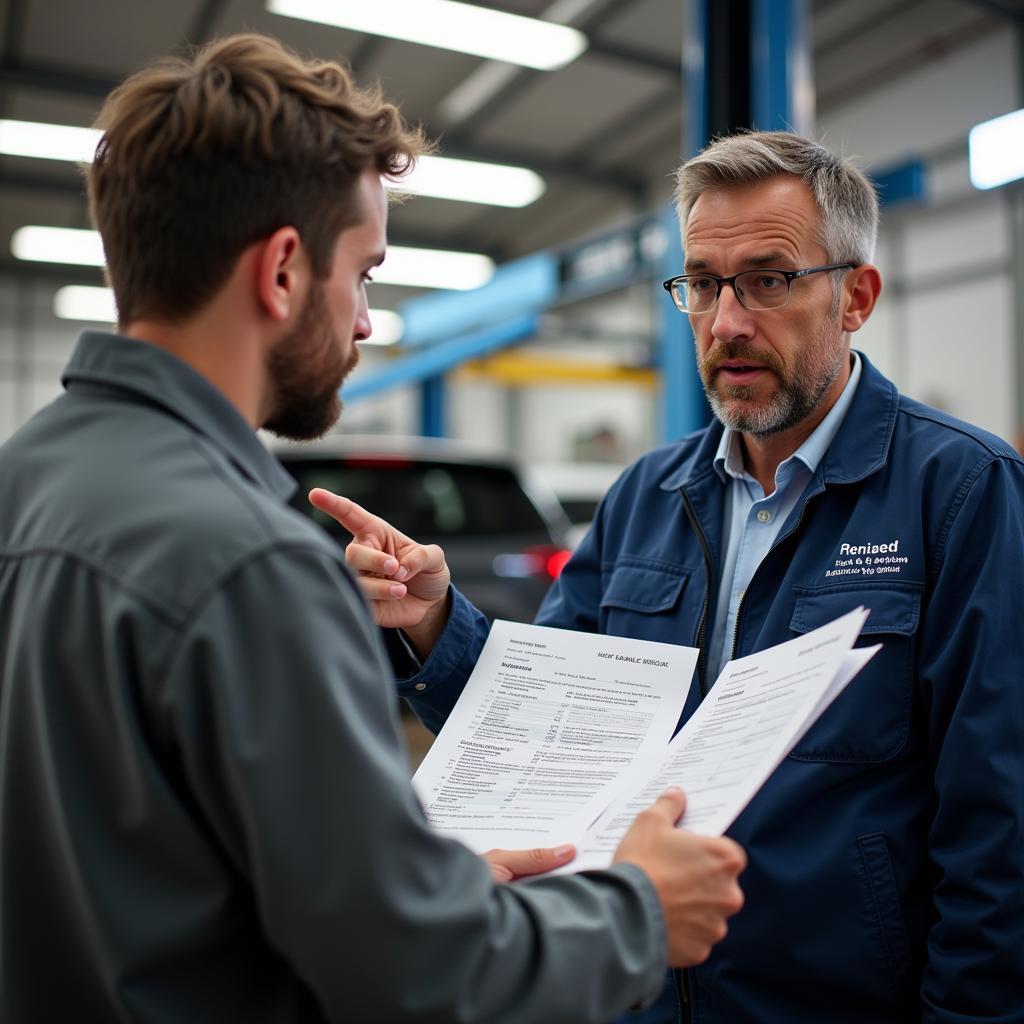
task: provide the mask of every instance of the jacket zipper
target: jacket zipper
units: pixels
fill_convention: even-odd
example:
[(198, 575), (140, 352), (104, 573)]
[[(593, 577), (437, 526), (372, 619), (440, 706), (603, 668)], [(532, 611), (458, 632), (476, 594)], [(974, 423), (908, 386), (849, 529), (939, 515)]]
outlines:
[(690, 987), (688, 970), (683, 968), (672, 971), (675, 977), (677, 992), (680, 1004), (683, 1024), (690, 1024), (692, 1017), (690, 999)]
[(687, 494), (684, 489), (680, 488), (688, 520), (701, 545), (705, 565), (706, 583), (705, 597), (696, 640), (696, 645), (699, 651), (698, 664), (698, 680), (702, 696), (707, 696), (706, 665), (707, 660), (706, 645), (706, 630), (710, 599), (713, 582), (713, 569), (709, 545)]
[[(696, 639), (696, 644), (700, 653), (698, 659), (698, 680), (702, 696), (707, 696), (706, 671), (706, 629), (713, 578), (713, 569), (709, 545), (685, 490), (680, 489), (689, 523), (700, 543), (704, 559), (706, 580), (705, 598)], [(689, 971), (685, 969), (674, 969), (673, 971), (683, 1024), (690, 1024), (692, 1018)]]

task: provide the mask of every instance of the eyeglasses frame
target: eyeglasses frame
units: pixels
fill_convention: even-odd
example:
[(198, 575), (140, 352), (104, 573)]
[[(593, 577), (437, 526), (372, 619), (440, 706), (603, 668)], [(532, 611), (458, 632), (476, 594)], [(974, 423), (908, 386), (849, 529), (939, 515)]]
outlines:
[[(715, 275), (698, 273), (677, 275), (663, 282), (663, 287), (669, 294), (678, 310), (687, 315), (702, 315), (713, 311), (717, 306), (724, 285), (728, 284), (732, 288), (737, 299), (744, 308), (754, 312), (764, 312), (784, 308), (789, 303), (793, 281), (817, 273), (843, 269), (855, 269), (857, 264), (848, 262), (820, 266), (793, 271), (770, 267), (749, 269), (727, 277), (719, 277)], [(779, 306), (760, 309), (748, 307), (736, 289), (735, 282), (738, 277), (755, 272), (769, 272), (778, 274), (784, 277), (787, 283), (787, 292), (786, 301)], [(717, 288), (714, 300), (707, 309), (698, 311), (681, 309), (675, 297), (673, 286), (676, 282), (690, 278), (706, 278), (716, 282)]]

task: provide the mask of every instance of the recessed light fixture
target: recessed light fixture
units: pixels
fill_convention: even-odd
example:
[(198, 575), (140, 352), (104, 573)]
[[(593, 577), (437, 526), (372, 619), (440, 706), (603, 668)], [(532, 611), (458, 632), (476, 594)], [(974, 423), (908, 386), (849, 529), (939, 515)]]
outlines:
[(468, 290), (481, 286), (491, 279), (494, 272), (494, 263), (488, 256), (474, 253), (392, 246), (387, 249), (384, 262), (372, 271), (373, 280), (378, 283), (429, 288)]
[(62, 287), (55, 293), (53, 310), (56, 316), (62, 319), (66, 319), (109, 324), (117, 323), (117, 313), (112, 289), (101, 287), (70, 285)]
[[(494, 263), (488, 256), (475, 253), (393, 246), (388, 249), (384, 263), (373, 271), (373, 279), (381, 283), (417, 287), (468, 290), (486, 283), (494, 273)], [(19, 259), (29, 261), (102, 267), (106, 261), (98, 231), (26, 225), (13, 233), (11, 244), (12, 254)]]
[[(388, 188), (411, 194), (514, 208), (526, 206), (544, 193), (546, 186), (542, 177), (528, 168), (427, 155), (420, 158), (412, 172), (397, 182), (384, 181)], [(0, 154), (85, 163), (91, 162), (102, 134), (99, 130), (47, 123), (0, 120)]]
[(567, 26), (451, 0), (267, 0), (267, 9), (272, 13), (347, 29), (456, 51), (542, 70), (553, 70), (568, 64), (586, 49), (588, 39), (582, 32)]
[(976, 125), (969, 133), (969, 162), (971, 183), (978, 189), (987, 189), (996, 187), (1024, 177), (1024, 108)]
[(11, 250), (13, 255), (20, 260), (101, 267), (105, 264), (105, 257), (100, 237), (97, 231), (43, 226), (25, 226), (15, 231), (11, 240)]
[[(62, 319), (108, 324), (115, 324), (117, 320), (117, 311), (112, 289), (105, 287), (70, 285), (58, 289), (54, 297), (53, 309), (56, 316)], [(373, 335), (363, 344), (388, 345), (393, 344), (401, 337), (404, 327), (402, 317), (393, 311), (380, 309), (369, 309)]]
[(54, 124), (5, 119), (0, 119), (0, 153), (7, 155), (88, 163), (92, 160), (103, 132), (96, 129)]
[(411, 194), (514, 208), (523, 207), (533, 202), (543, 194), (546, 186), (542, 177), (527, 168), (427, 155), (419, 158), (413, 172), (396, 182), (386, 182), (387, 187)]
[(402, 317), (394, 311), (370, 308), (368, 312), (371, 321), (372, 331), (370, 338), (359, 344), (365, 344), (385, 346), (393, 344), (401, 338), (404, 330), (404, 322)]

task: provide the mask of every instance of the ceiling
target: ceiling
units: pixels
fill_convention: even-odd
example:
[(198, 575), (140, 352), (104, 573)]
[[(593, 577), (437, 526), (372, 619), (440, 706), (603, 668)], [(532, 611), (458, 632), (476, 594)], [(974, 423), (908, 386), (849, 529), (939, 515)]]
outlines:
[[(257, 0), (0, 0), (0, 117), (89, 126), (110, 87), (147, 60), (225, 34), (249, 29), (274, 35), (303, 54), (348, 60), (362, 83), (378, 80), (411, 120), (420, 121), (439, 142), (441, 154), (528, 165), (546, 177), (547, 191), (536, 203), (519, 210), (415, 197), (392, 211), (390, 237), (394, 243), (483, 251), (500, 260), (578, 238), (618, 217), (649, 210), (669, 196), (671, 172), (679, 161), (685, 114), (680, 58), (687, 4), (680, 0), (580, 0), (573, 24), (589, 35), (589, 50), (558, 72), (508, 69), (500, 86), (473, 114), (450, 122), (442, 115), (442, 100), (486, 62), (477, 58), (272, 15)], [(813, 63), (819, 115), (916, 67), (1024, 17), (1023, 0), (811, 0)], [(99, 283), (99, 272), (56, 266), (18, 264), (10, 255), (10, 235), (23, 224), (88, 227), (80, 180), (71, 164), (0, 156), (0, 275), (27, 275), (57, 282)], [(539, 16), (553, 0), (474, 0), (479, 4)], [(372, 305), (394, 307), (413, 292), (392, 286), (373, 285)]]

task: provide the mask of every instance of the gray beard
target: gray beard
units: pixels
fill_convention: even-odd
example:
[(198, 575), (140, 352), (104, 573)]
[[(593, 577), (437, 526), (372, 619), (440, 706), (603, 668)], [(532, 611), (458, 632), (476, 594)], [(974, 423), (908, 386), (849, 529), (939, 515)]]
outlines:
[[(736, 431), (756, 437), (767, 437), (793, 427), (812, 413), (838, 377), (842, 366), (841, 352), (832, 367), (818, 376), (808, 381), (783, 380), (774, 396), (761, 406), (745, 405), (741, 407), (730, 406), (715, 390), (705, 387), (705, 393), (713, 413), (720, 422)], [(744, 385), (725, 388), (726, 397), (749, 403), (753, 397), (755, 389)]]

